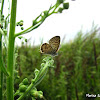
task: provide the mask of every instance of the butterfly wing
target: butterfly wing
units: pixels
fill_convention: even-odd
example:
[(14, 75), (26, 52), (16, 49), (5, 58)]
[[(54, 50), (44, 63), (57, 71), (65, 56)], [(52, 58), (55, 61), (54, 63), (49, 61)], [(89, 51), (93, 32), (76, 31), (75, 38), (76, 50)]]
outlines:
[(57, 52), (60, 44), (60, 36), (56, 36), (52, 38), (49, 40), (49, 43), (53, 49), (55, 53)]
[(53, 49), (49, 44), (45, 43), (43, 44), (42, 44), (41, 48), (40, 46), (41, 53), (50, 54), (52, 54)]

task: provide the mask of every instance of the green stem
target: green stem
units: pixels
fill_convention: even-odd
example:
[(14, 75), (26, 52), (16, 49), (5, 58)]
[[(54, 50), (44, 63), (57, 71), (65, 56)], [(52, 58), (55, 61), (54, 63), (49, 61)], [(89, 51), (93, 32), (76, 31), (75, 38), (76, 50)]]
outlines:
[[(4, 63), (3, 60), (2, 55), (3, 57), (2, 52), (2, 36), (4, 36), (4, 39), (5, 37), (5, 35), (2, 29), (0, 27), (0, 38), (1, 40), (0, 41), (1, 45), (0, 50), (1, 48), (0, 55), (0, 66), (2, 71), (5, 75), (9, 75), (7, 71)], [(5, 43), (6, 43), (6, 39), (5, 39)]]
[(7, 78), (7, 100), (14, 100), (14, 93), (13, 95), (14, 87), (14, 45), (15, 39), (14, 35), (15, 31), (16, 17), (16, 10), (17, 4), (17, 0), (12, 0), (11, 12), (10, 25), (9, 38), (8, 49), (7, 53), (8, 55), (7, 70), (9, 74), (9, 76)]
[[(50, 7), (50, 9), (48, 11), (52, 10), (54, 8), (54, 10), (50, 14), (48, 14), (48, 16), (45, 17), (44, 19), (40, 19), (37, 24), (28, 28), (25, 30), (24, 31), (15, 34), (15, 37), (25, 34), (37, 28), (45, 21), (45, 19), (54, 13), (57, 13), (55, 11), (59, 5), (56, 5), (56, 4), (53, 7)], [(41, 14), (35, 20), (37, 20), (39, 17), (41, 17)], [(55, 7), (55, 8), (54, 7)]]
[(37, 76), (35, 80), (35, 81), (32, 82), (26, 90), (17, 100), (21, 100), (30, 92), (32, 88), (36, 86), (42, 81), (46, 74), (48, 70), (48, 62), (46, 62), (45, 66), (41, 69), (40, 70), (40, 71)]
[[(0, 74), (1, 74), (0, 77), (1, 75), (0, 80), (0, 100), (2, 100), (3, 94), (2, 95), (3, 91), (2, 93), (3, 85), (3, 73), (1, 69)], [(2, 34), (0, 32), (0, 62), (2, 58)], [(1, 63), (0, 66), (1, 67), (2, 67)]]
[(21, 35), (25, 34), (27, 30), (31, 29), (32, 26), (23, 31), (15, 34), (15, 38), (19, 36), (20, 35)]
[[(2, 93), (3, 89), (3, 72), (1, 69), (0, 73), (0, 77), (1, 75), (0, 80), (0, 100), (4, 99), (3, 98), (3, 93), (2, 95), (3, 91)], [(2, 57), (2, 35), (0, 31), (0, 68), (2, 69), (1, 66), (2, 68), (2, 63), (1, 65), (2, 61), (1, 63)], [(1, 22), (1, 17), (3, 10), (3, 6), (4, 0), (2, 0), (2, 2), (0, 14), (0, 24)]]
[(22, 35), (31, 31), (35, 29), (41, 25), (43, 23), (39, 23), (34, 26), (32, 26), (21, 32), (15, 34), (15, 37)]
[(32, 89), (34, 84), (32, 82), (30, 85), (25, 92), (25, 93), (20, 96), (17, 100), (23, 100), (23, 99), (25, 96), (25, 94), (26, 96), (28, 92)]
[(0, 84), (0, 100), (3, 100), (3, 72), (1, 70), (1, 74), (0, 72), (1, 75)]
[(3, 14), (3, 10), (4, 0), (2, 0), (1, 9), (1, 16)]

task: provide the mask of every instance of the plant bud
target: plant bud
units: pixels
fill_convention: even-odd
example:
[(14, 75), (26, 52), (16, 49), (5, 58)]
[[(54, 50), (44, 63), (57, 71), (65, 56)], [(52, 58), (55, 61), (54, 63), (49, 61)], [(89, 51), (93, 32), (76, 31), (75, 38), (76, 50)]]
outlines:
[(68, 9), (69, 7), (69, 3), (63, 3), (63, 7), (64, 9)]
[(19, 25), (22, 26), (23, 26), (23, 22), (20, 22)]
[(20, 22), (23, 22), (23, 20), (20, 20)]
[(4, 20), (4, 15), (2, 15), (1, 18), (1, 20)]
[(0, 24), (0, 29), (1, 27), (1, 22)]
[(17, 21), (16, 26), (19, 26), (19, 22), (18, 23)]
[(17, 37), (20, 39), (21, 39), (24, 37), (22, 36)]
[(44, 11), (44, 16), (48, 16), (48, 11)]
[(37, 24), (37, 21), (35, 20), (33, 20), (33, 25), (32, 23), (33, 26)]
[(43, 63), (42, 62), (41, 67), (44, 67), (45, 65), (45, 63)]
[(25, 42), (27, 42), (27, 39), (25, 39)]
[(21, 27), (21, 30), (24, 30), (24, 27)]
[(26, 77), (23, 81), (24, 86), (25, 85), (28, 85), (28, 79)]
[(7, 30), (5, 28), (3, 31), (5, 34), (6, 36), (7, 34)]
[(60, 7), (58, 10), (58, 12), (62, 13), (63, 10), (64, 9)]
[(0, 28), (3, 28), (3, 24), (1, 22), (0, 24)]
[(25, 92), (25, 91), (27, 88), (27, 86), (23, 85), (22, 84), (19, 88), (20, 92)]
[(40, 94), (39, 96), (41, 100), (43, 97), (44, 96)]
[(38, 97), (38, 91), (35, 91), (35, 90), (31, 92), (32, 93), (30, 94), (36, 98)]

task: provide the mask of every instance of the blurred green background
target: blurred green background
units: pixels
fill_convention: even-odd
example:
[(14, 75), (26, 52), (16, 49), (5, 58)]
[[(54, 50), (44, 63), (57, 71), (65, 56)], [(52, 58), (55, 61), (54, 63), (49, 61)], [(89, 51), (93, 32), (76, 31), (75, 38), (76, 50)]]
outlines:
[[(89, 99), (94, 100), (99, 100), (99, 98), (86, 98), (86, 94), (99, 94), (100, 92), (100, 38), (99, 29), (94, 29), (89, 32), (87, 32), (84, 36), (82, 32), (83, 31), (78, 32), (76, 37), (71, 41), (67, 43), (61, 44), (60, 49), (58, 53), (58, 56), (54, 57), (54, 68), (50, 68), (46, 76), (43, 80), (37, 87), (37, 89), (43, 91), (44, 96), (46, 99), (47, 100), (87, 100)], [(17, 51), (16, 51), (18, 55), (17, 54), (16, 70), (18, 70), (18, 73), (20, 77), (18, 80), (16, 77), (15, 82), (15, 90), (19, 89), (18, 88), (19, 83), (26, 77), (31, 81), (32, 78), (34, 78), (34, 72), (35, 68), (41, 69), (40, 68), (40, 66), (44, 57), (47, 56), (40, 53), (40, 46), (29, 46), (26, 44), (22, 45), (21, 47), (17, 47)]]

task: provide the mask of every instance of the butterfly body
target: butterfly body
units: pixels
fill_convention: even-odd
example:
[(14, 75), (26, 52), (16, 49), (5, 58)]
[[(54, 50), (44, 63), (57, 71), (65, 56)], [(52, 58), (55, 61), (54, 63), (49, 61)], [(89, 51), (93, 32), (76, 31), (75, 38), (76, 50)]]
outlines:
[(49, 44), (47, 43), (42, 44), (41, 48), (40, 46), (41, 53), (48, 54), (52, 55), (53, 56), (57, 55), (57, 53), (60, 43), (60, 36), (56, 36), (54, 37), (49, 40)]

